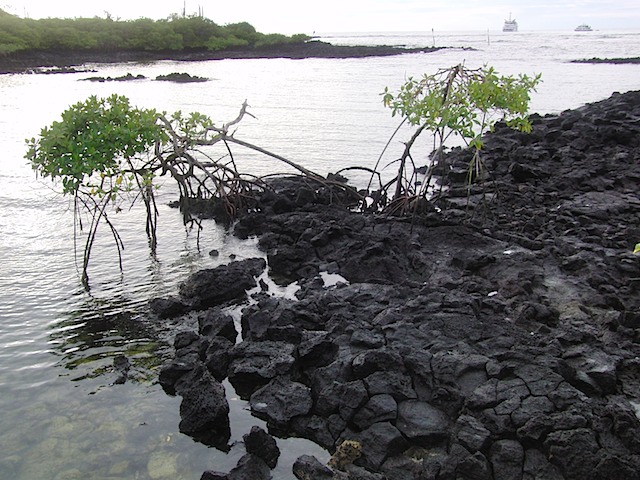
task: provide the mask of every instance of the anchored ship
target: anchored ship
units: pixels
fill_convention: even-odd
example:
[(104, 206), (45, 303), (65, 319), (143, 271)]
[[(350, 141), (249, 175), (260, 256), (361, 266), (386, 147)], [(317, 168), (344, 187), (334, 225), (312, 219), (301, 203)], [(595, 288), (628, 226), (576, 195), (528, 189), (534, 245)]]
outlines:
[(575, 28), (575, 31), (580, 32), (588, 32), (592, 31), (592, 27), (586, 24), (582, 24)]
[(511, 18), (511, 12), (509, 15), (509, 19), (504, 22), (503, 28), (503, 32), (517, 32), (518, 30), (518, 25), (516, 20)]

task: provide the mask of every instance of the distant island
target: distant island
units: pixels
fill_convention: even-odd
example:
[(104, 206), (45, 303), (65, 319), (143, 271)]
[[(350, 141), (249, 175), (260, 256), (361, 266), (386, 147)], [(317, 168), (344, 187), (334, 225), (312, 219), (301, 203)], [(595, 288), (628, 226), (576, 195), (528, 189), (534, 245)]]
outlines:
[(115, 63), (133, 61), (175, 60), (186, 61), (209, 60), (229, 58), (345, 58), (394, 55), (403, 53), (430, 52), (440, 49), (435, 47), (409, 48), (386, 46), (337, 46), (315, 40), (305, 34), (286, 35), (260, 33), (246, 21), (222, 26), (200, 15), (182, 16), (175, 14), (164, 20), (141, 19), (125, 21), (97, 17), (68, 19), (49, 18), (36, 20), (17, 17), (0, 9), (0, 73), (15, 73), (43, 67), (65, 68), (88, 63)]

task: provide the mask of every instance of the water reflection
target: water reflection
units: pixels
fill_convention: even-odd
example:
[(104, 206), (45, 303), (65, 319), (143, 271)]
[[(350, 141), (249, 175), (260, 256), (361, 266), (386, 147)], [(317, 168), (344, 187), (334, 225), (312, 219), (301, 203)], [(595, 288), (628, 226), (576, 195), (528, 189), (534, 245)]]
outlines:
[[(154, 323), (144, 311), (145, 307), (120, 295), (109, 299), (100, 299), (86, 295), (83, 304), (58, 323), (51, 327), (49, 344), (53, 353), (59, 356), (58, 365), (70, 371), (63, 376), (70, 376), (72, 381), (101, 378), (102, 385), (114, 384), (126, 372), (126, 380), (137, 383), (152, 383), (156, 381), (158, 367), (170, 352), (169, 328), (166, 323)], [(126, 359), (127, 369), (123, 364), (122, 356)]]
[[(168, 396), (157, 383), (158, 369), (161, 363), (173, 356), (173, 337), (177, 329), (198, 328), (195, 315), (161, 321), (148, 313), (146, 301), (134, 301), (121, 294), (105, 300), (78, 292), (79, 306), (50, 328), (49, 337), (50, 351), (58, 357), (59, 379), (41, 392), (32, 390), (14, 411), (24, 423), (38, 422), (38, 429), (23, 430), (16, 424), (5, 438), (8, 443), (8, 455), (0, 463), (0, 479), (28, 479), (45, 477), (48, 470), (58, 472), (53, 478), (86, 478), (87, 472), (92, 472), (92, 478), (131, 479), (198, 479), (204, 470), (230, 471), (245, 452), (242, 438), (255, 424), (266, 429), (265, 422), (252, 416), (247, 402), (238, 398), (228, 381), (223, 382), (229, 404), (230, 436), (225, 443), (229, 448), (218, 449), (206, 446), (179, 432), (181, 397)], [(313, 454), (325, 461), (329, 456), (325, 450), (309, 441), (301, 439), (277, 439), (282, 455), (273, 475), (280, 479), (294, 479), (290, 466), (300, 454)], [(130, 365), (124, 385), (117, 381), (122, 373), (117, 361), (125, 356)], [(73, 382), (74, 395), (69, 393), (69, 380)]]

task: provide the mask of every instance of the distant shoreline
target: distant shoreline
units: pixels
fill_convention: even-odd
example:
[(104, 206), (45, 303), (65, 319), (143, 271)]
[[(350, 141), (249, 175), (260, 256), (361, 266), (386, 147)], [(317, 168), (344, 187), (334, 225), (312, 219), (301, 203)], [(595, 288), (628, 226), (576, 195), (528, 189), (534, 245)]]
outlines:
[(18, 52), (0, 57), (0, 74), (22, 73), (41, 68), (68, 68), (90, 63), (150, 62), (164, 60), (187, 61), (197, 61), (233, 59), (284, 58), (294, 59), (315, 58), (355, 58), (399, 55), (409, 53), (430, 53), (446, 47), (433, 47), (409, 48), (394, 46), (341, 46), (319, 41), (311, 41), (306, 43), (277, 45), (259, 48), (234, 48), (221, 51), (170, 51), (160, 52), (138, 51), (114, 51), (110, 52), (55, 50)]

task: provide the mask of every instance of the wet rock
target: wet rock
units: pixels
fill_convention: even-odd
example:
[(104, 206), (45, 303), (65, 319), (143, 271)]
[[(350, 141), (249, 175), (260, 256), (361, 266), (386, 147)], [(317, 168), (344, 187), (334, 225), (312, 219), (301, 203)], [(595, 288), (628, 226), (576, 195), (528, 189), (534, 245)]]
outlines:
[(335, 446), (336, 440), (346, 427), (346, 422), (340, 419), (336, 416), (339, 421), (340, 425), (336, 425), (336, 418), (324, 418), (317, 415), (301, 415), (293, 418), (290, 423), (290, 427), (293, 433), (303, 438), (309, 439), (328, 450), (332, 450)]
[(611, 394), (615, 392), (617, 387), (617, 366), (620, 361), (620, 357), (609, 355), (601, 351), (581, 346), (565, 352), (564, 357), (567, 362), (575, 371), (576, 378), (582, 373), (588, 378), (587, 382), (597, 394)]
[(467, 270), (473, 272), (482, 268), (495, 262), (496, 258), (492, 255), (467, 249), (456, 253), (452, 260), (453, 265), (463, 270)]
[(179, 288), (179, 293), (193, 305), (193, 309), (203, 309), (222, 304), (226, 302), (243, 298), (246, 291), (256, 286), (256, 278), (266, 267), (265, 259), (253, 258), (248, 260), (237, 261), (211, 269), (202, 270), (191, 275)]
[(163, 319), (175, 317), (184, 313), (187, 312), (189, 307), (179, 299), (171, 296), (164, 298), (157, 297), (150, 300), (149, 305), (151, 310), (161, 318)]
[[(640, 257), (631, 253), (635, 237), (639, 239), (637, 186), (640, 181), (640, 125), (640, 92), (632, 92), (558, 115), (534, 116), (531, 135), (513, 131), (501, 123), (484, 139), (485, 185), (465, 183), (470, 151), (454, 148), (443, 162), (445, 192), (433, 202), (443, 211), (417, 212), (412, 219), (354, 213), (327, 197), (323, 191), (289, 178), (280, 189), (265, 193), (262, 207), (240, 219), (235, 230), (244, 237), (256, 235), (270, 262), (270, 272), (276, 281), (299, 281), (296, 299), (278, 299), (262, 293), (242, 313), (243, 342), (227, 351), (227, 338), (201, 332), (182, 336), (174, 363), (161, 371), (162, 383), (179, 391), (189, 370), (204, 362), (217, 379), (226, 371), (245, 399), (264, 387), (275, 398), (278, 390), (300, 394), (302, 409), (295, 411), (283, 402), (267, 420), (284, 434), (307, 437), (333, 451), (345, 438), (362, 444), (362, 457), (333, 472), (333, 478), (365, 478), (385, 473), (389, 478), (450, 479), (566, 479), (637, 478), (640, 450), (640, 378), (636, 369), (639, 357)], [(326, 288), (317, 273), (331, 270), (347, 280), (341, 287)], [(271, 389), (280, 376), (289, 380)], [(184, 303), (198, 302), (185, 296)]]
[(219, 336), (208, 340), (207, 344), (207, 348), (203, 355), (204, 357), (203, 361), (210, 372), (219, 382), (227, 378), (229, 365), (231, 361), (231, 351), (235, 344), (224, 337)]
[(350, 339), (350, 343), (355, 346), (360, 347), (364, 347), (374, 349), (382, 347), (386, 341), (383, 334), (360, 329), (353, 332)]
[(594, 431), (585, 428), (578, 428), (580, 429), (561, 431), (555, 431), (548, 434), (544, 444), (545, 449), (548, 453), (551, 462), (560, 468), (561, 472), (568, 478), (573, 479), (587, 479), (594, 478), (594, 472), (597, 465), (601, 459), (600, 450)]
[(636, 329), (640, 328), (640, 311), (624, 311), (620, 313), (618, 321), (622, 326), (629, 328)]
[(490, 440), (490, 433), (477, 418), (469, 415), (461, 415), (456, 421), (457, 438), (458, 442), (467, 449), (471, 453), (482, 450), (485, 450)]
[(563, 480), (564, 478), (559, 469), (554, 465), (550, 463), (545, 454), (538, 450), (534, 449), (526, 450), (522, 478), (524, 480), (536, 480), (540, 479), (551, 480)]
[(231, 470), (227, 476), (227, 480), (270, 480), (272, 477), (270, 470), (266, 463), (258, 456), (250, 454), (247, 454), (240, 458), (236, 466)]
[(319, 462), (317, 458), (309, 455), (303, 455), (298, 457), (293, 465), (293, 473), (298, 480), (330, 480), (334, 478), (333, 471), (329, 468)]
[(375, 423), (387, 421), (395, 421), (397, 416), (397, 403), (391, 395), (387, 394), (373, 395), (358, 412), (354, 416), (352, 420), (360, 429), (365, 429)]
[(289, 343), (265, 341), (267, 342), (244, 342), (232, 348), (230, 354), (232, 359), (229, 368), (229, 380), (241, 398), (248, 399), (252, 393), (268, 383), (272, 379), (280, 375), (288, 374), (295, 363), (295, 347)]
[(363, 352), (354, 357), (352, 363), (352, 369), (354, 377), (360, 379), (368, 376), (377, 371), (388, 371), (401, 372), (405, 369), (402, 359), (398, 353), (387, 349), (377, 349)]
[(419, 478), (422, 468), (422, 463), (419, 459), (413, 458), (407, 455), (398, 455), (387, 459), (380, 468), (384, 480), (395, 480), (414, 479)]
[(228, 480), (228, 474), (219, 472), (211, 471), (205, 471), (200, 478), (200, 480)]
[(202, 343), (202, 339), (196, 332), (190, 331), (187, 331), (178, 333), (174, 340), (174, 346), (176, 350), (174, 358), (164, 364), (161, 368), (159, 375), (159, 382), (165, 391), (171, 395), (175, 395), (179, 380), (186, 374), (194, 370), (200, 365), (201, 361), (200, 355), (202, 350), (206, 345)]
[[(156, 53), (145, 51), (126, 51), (108, 52), (86, 51), (75, 53), (68, 51), (47, 52), (37, 51), (22, 51), (3, 59), (0, 68), (0, 73), (24, 73), (36, 68), (37, 73), (50, 72), (50, 65), (57, 65), (53, 72), (65, 72), (88, 71), (84, 69), (68, 68), (88, 63), (141, 62), (148, 62), (162, 60), (185, 61), (195, 61), (229, 59), (285, 58), (294, 59), (317, 58), (363, 58), (367, 57), (401, 55), (407, 53), (430, 52), (438, 51), (442, 47), (421, 47), (411, 48), (395, 46), (364, 46), (336, 45), (316, 40), (306, 42), (282, 44), (276, 47), (271, 45), (260, 48), (248, 47), (219, 51), (181, 51)], [(43, 69), (35, 67), (48, 67)]]
[(489, 456), (495, 480), (521, 480), (523, 474), (524, 454), (524, 450), (521, 444), (514, 440), (498, 440), (491, 445)]
[(203, 364), (180, 377), (180, 383), (176, 390), (182, 397), (180, 408), (181, 421), (179, 425), (180, 431), (200, 442), (227, 451), (230, 436), (229, 417), (229, 407), (223, 385), (210, 374)]
[(159, 382), (165, 392), (170, 395), (175, 395), (176, 393), (175, 386), (177, 382), (181, 377), (195, 368), (196, 362), (188, 363), (180, 361), (172, 361), (163, 365), (159, 374)]
[(269, 383), (252, 394), (250, 400), (250, 404), (252, 413), (261, 418), (266, 419), (270, 427), (281, 431), (286, 428), (291, 420), (298, 416), (307, 415), (311, 410), (313, 402), (311, 397), (310, 388), (298, 382), (293, 382), (287, 377), (281, 376), (274, 379)]
[(236, 466), (228, 473), (209, 471), (204, 472), (199, 480), (270, 480), (272, 477), (268, 466), (260, 457), (248, 453), (240, 458)]
[(409, 444), (400, 431), (393, 425), (389, 421), (375, 424), (358, 434), (356, 438), (362, 446), (362, 457), (355, 463), (377, 472), (386, 459), (401, 453), (407, 449)]
[(360, 379), (355, 381), (343, 383), (334, 381), (328, 384), (323, 388), (315, 388), (317, 395), (314, 409), (315, 413), (323, 416), (327, 416), (333, 413), (337, 413), (346, 421), (350, 420), (358, 409), (366, 402), (369, 396), (364, 384)]
[(319, 331), (307, 332), (303, 332), (298, 348), (298, 357), (302, 368), (325, 366), (333, 362), (337, 354), (339, 348), (337, 344), (333, 343), (326, 332)]
[(524, 306), (519, 315), (518, 320), (520, 322), (526, 322), (531, 321), (545, 324), (546, 325), (552, 326), (556, 325), (559, 319), (559, 313), (556, 309), (534, 302), (530, 302)]
[(159, 376), (159, 381), (165, 392), (171, 395), (180, 394), (181, 379), (184, 375), (193, 371), (201, 366), (201, 361), (208, 344), (199, 334), (190, 330), (180, 332), (175, 336), (174, 341), (175, 355), (173, 359), (165, 363), (161, 368)]
[(427, 446), (438, 442), (445, 439), (448, 435), (450, 427), (450, 422), (446, 415), (440, 410), (427, 403), (416, 400), (408, 400), (398, 404), (398, 413), (396, 425), (399, 430), (410, 440), (418, 444)]
[(280, 451), (274, 438), (262, 429), (260, 427), (254, 426), (249, 433), (244, 435), (243, 438), (247, 453), (252, 454), (260, 458), (272, 469), (277, 465), (277, 462), (280, 455)]
[(485, 456), (479, 452), (472, 454), (459, 444), (454, 444), (446, 458), (437, 463), (425, 463), (423, 466), (423, 477), (430, 478), (465, 478), (481, 480), (493, 480), (494, 478), (491, 471), (491, 467)]
[(371, 396), (382, 394), (390, 394), (397, 402), (410, 399), (416, 399), (417, 395), (412, 385), (412, 380), (410, 376), (399, 372), (379, 371), (371, 374), (363, 379), (364, 384), (366, 389)]
[(238, 333), (235, 326), (233, 318), (229, 315), (224, 314), (216, 309), (210, 309), (198, 316), (199, 333), (203, 336), (210, 337), (220, 336), (225, 338), (234, 343), (235, 343)]
[(345, 474), (342, 475), (335, 475), (339, 478), (344, 478), (346, 474), (346, 479), (369, 480), (388, 480), (384, 474), (371, 472), (371, 471), (359, 466), (351, 464), (345, 467)]
[(282, 341), (292, 343), (297, 343), (301, 340), (302, 333), (294, 317), (286, 314), (291, 306), (292, 302), (286, 299), (280, 299), (273, 297), (262, 298), (256, 305), (249, 306), (243, 313), (241, 321), (243, 338), (248, 341), (263, 341), (267, 340), (278, 341)]
[[(192, 352), (198, 355), (201, 347), (201, 336), (197, 332), (190, 330), (178, 332), (174, 338), (174, 347), (176, 351), (177, 356), (184, 356)], [(186, 351), (187, 348), (190, 351)]]

